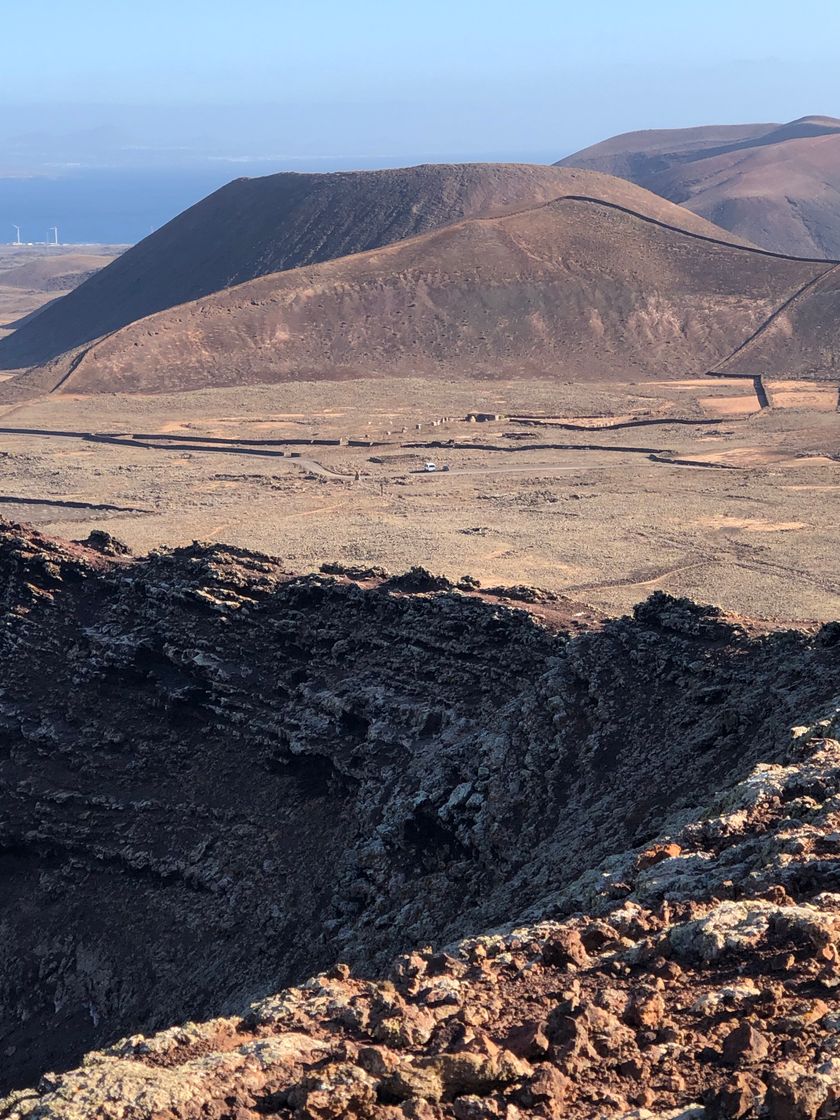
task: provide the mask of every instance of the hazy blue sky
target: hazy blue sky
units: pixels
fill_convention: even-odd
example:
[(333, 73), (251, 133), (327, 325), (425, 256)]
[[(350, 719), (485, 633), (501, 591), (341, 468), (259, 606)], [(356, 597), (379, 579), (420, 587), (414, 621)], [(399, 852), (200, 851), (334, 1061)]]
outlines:
[(840, 6), (837, 0), (708, 0), (704, 4), (670, 0), (575, 2), (541, 0), (420, 0), (416, 3), (351, 0), (10, 0), (0, 4), (1, 74), (0, 163), (24, 163), (36, 150), (52, 153), (56, 162), (91, 159), (108, 150), (167, 149), (177, 162), (190, 152), (220, 158), (409, 160), (430, 155), (556, 158), (590, 142), (627, 129), (721, 122), (787, 120), (810, 112), (840, 116)]
[(328, 170), (462, 160), (514, 160), (549, 162), (614, 133), (642, 128), (785, 120), (812, 113), (840, 116), (840, 0), (708, 0), (703, 4), (674, 0), (574, 0), (393, 0), (0, 0), (0, 241), (22, 224), (25, 238), (43, 239), (48, 226), (58, 225), (65, 240), (134, 241), (233, 177), (283, 170)]

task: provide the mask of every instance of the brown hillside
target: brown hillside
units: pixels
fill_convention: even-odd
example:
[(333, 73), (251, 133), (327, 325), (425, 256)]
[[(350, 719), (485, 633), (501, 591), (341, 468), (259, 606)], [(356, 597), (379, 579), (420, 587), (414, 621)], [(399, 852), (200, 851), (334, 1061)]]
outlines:
[(697, 237), (614, 205), (579, 197), (568, 197), (536, 208), (487, 219), (470, 220), (379, 250), (307, 268), (268, 276), (137, 322), (81, 352), (25, 376), (23, 383), (74, 392), (149, 391), (345, 376), (513, 377), (527, 375), (581, 379), (697, 374), (724, 360), (784, 302), (826, 270), (821, 263), (792, 260)]
[(840, 264), (829, 270), (782, 308), (751, 338), (720, 366), (720, 372), (781, 373), (793, 376), (809, 374), (833, 378), (840, 374)]
[(145, 316), (264, 275), (376, 248), (470, 217), (536, 205), (569, 193), (590, 195), (616, 202), (691, 231), (712, 236), (726, 236), (703, 219), (621, 181), (594, 174), (549, 167), (512, 165), (437, 165), (394, 170), (313, 175), (287, 173), (256, 179), (235, 181), (186, 211), (38, 317), (37, 325), (24, 326), (0, 345), (0, 368), (15, 369), (41, 363)]
[(0, 273), (0, 285), (4, 286), (44, 292), (65, 291), (74, 287), (108, 264), (110, 258), (103, 255), (69, 253), (59, 256), (45, 256), (31, 260)]
[(624, 133), (592, 145), (559, 161), (556, 166), (594, 170), (634, 180), (652, 174), (675, 161), (689, 159), (712, 150), (754, 140), (780, 127), (775, 124), (749, 124), (730, 126), (705, 126), (682, 129), (652, 129)]
[(629, 134), (597, 145), (561, 161), (561, 166), (578, 166), (621, 175), (684, 206), (748, 240), (772, 250), (795, 255), (840, 259), (840, 120), (810, 116), (783, 126), (745, 126), (741, 137), (736, 130), (701, 129)]

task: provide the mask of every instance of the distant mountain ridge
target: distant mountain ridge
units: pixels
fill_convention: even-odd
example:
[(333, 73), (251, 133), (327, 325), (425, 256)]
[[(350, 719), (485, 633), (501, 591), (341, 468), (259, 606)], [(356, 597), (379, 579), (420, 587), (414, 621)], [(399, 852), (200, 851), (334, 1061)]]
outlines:
[(807, 116), (786, 124), (761, 124), (649, 131), (624, 134), (592, 146), (560, 161), (557, 166), (595, 170), (624, 177), (690, 210), (737, 235), (763, 247), (790, 255), (840, 259), (840, 120), (823, 116)]
[(116, 262), (41, 313), (36, 324), (25, 325), (0, 345), (0, 369), (17, 369), (44, 362), (147, 316), (268, 274), (309, 265), (381, 247), (468, 218), (538, 205), (570, 193), (613, 199), (669, 223), (715, 238), (729, 237), (702, 219), (625, 183), (606, 176), (539, 165), (495, 164), (426, 165), (396, 170), (313, 174), (284, 173), (257, 179), (235, 181), (200, 202), (121, 256)]

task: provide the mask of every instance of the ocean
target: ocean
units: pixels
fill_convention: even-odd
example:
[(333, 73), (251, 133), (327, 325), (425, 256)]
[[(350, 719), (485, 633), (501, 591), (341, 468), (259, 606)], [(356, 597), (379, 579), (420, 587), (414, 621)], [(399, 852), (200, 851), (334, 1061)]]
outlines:
[(21, 226), (21, 241), (42, 242), (48, 239), (48, 230), (57, 225), (61, 243), (133, 244), (205, 196), (239, 175), (267, 174), (277, 168), (263, 165), (224, 166), (185, 170), (86, 170), (53, 177), (0, 178), (0, 242), (13, 241), (16, 235), (14, 225)]

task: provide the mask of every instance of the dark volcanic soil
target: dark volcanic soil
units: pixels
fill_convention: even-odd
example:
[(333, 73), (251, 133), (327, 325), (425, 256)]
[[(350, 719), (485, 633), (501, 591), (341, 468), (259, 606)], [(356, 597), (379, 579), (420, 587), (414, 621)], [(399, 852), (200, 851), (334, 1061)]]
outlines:
[(128, 1032), (223, 1013), (342, 959), (367, 970), (413, 945), (440, 944), (512, 919), (610, 854), (654, 837), (669, 816), (783, 750), (788, 723), (839, 690), (836, 628), (755, 638), (689, 602), (656, 595), (629, 617), (574, 636), (549, 630), (530, 614), (447, 590), (421, 594), (318, 577), (291, 578), (274, 559), (203, 544), (134, 560), (101, 539), (96, 549), (53, 542), (26, 528), (5, 524), (0, 541), (0, 883), (4, 900), (0, 961), (2, 1075), (7, 1087), (33, 1081), (45, 1069), (73, 1065), (84, 1051)]

